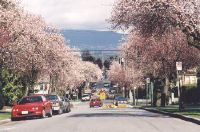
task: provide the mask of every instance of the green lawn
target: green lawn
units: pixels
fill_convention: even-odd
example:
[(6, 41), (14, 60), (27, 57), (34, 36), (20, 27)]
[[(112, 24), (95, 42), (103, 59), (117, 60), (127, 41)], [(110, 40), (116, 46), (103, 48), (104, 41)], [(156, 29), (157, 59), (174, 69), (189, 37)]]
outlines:
[(0, 113), (0, 120), (8, 119), (12, 116), (11, 115), (10, 113)]
[(169, 106), (163, 107), (156, 107), (157, 110), (158, 108), (158, 110), (172, 113), (179, 114), (187, 116), (190, 116), (195, 118), (199, 118), (200, 120), (200, 108), (194, 107), (186, 107), (184, 111), (182, 112), (180, 112), (177, 105), (173, 106)]
[(192, 117), (197, 118), (199, 118), (200, 120), (200, 111), (187, 111), (185, 112), (177, 112), (177, 114), (180, 114)]

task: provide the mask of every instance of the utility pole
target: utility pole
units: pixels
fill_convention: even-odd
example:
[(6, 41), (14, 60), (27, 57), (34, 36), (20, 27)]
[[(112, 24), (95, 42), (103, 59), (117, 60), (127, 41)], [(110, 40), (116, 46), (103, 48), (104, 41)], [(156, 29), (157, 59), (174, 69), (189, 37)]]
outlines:
[(102, 50), (101, 52), (101, 56), (102, 64), (102, 68), (104, 71), (104, 56), (102, 55), (104, 55)]

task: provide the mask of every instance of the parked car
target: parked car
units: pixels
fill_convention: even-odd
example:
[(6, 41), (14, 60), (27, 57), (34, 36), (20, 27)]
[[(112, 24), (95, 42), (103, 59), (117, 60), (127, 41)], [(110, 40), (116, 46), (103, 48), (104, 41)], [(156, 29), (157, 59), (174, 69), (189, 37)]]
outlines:
[(108, 95), (107, 93), (107, 98), (110, 99), (114, 99), (115, 98), (115, 94), (111, 93), (109, 93)]
[(67, 113), (71, 111), (71, 108), (69, 99), (65, 97), (61, 97), (62, 99), (63, 104), (64, 108), (64, 112), (68, 112)]
[(97, 107), (102, 107), (103, 105), (102, 101), (98, 98), (96, 99), (91, 99), (89, 106), (90, 104), (90, 108), (92, 107), (99, 106)]
[(46, 95), (47, 100), (48, 100), (52, 103), (52, 107), (53, 113), (60, 114), (62, 114), (64, 112), (65, 108), (65, 107), (61, 98), (61, 97), (55, 94), (56, 95)]
[(127, 104), (128, 103), (128, 99), (123, 97), (115, 97), (114, 102), (113, 100), (113, 105), (114, 103), (117, 107), (118, 105), (119, 104)]
[(111, 93), (115, 94), (116, 93), (116, 89), (112, 87), (109, 89), (109, 93)]
[(39, 117), (44, 118), (45, 116), (52, 117), (52, 106), (51, 102), (50, 102), (42, 95), (33, 95), (31, 96), (23, 97), (19, 102), (12, 107), (11, 118), (12, 121), (14, 121), (24, 117)]
[(91, 97), (91, 95), (89, 94), (86, 94), (82, 95), (82, 96), (81, 100), (84, 101), (90, 101)]

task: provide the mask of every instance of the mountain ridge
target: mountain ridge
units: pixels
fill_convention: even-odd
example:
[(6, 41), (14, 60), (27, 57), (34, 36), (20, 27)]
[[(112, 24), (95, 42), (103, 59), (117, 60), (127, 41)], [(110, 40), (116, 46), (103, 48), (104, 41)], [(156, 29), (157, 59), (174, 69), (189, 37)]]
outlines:
[(69, 44), (71, 48), (77, 48), (83, 50), (102, 50), (111, 49), (113, 50), (118, 49), (118, 45), (119, 46), (124, 35), (125, 34), (118, 33), (111, 31), (105, 31), (87, 30), (74, 30), (64, 29), (66, 30), (61, 30), (61, 34), (63, 35), (65, 39), (69, 41)]

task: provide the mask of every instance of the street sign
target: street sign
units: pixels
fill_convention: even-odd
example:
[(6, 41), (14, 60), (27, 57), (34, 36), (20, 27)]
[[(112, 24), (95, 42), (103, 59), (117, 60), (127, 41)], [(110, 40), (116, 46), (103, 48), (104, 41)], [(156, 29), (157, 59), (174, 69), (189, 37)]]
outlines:
[(121, 63), (124, 63), (125, 62), (124, 58), (121, 58)]
[(182, 62), (176, 62), (176, 67), (177, 71), (181, 71), (182, 69)]
[(150, 82), (150, 78), (146, 78), (146, 83), (149, 84)]

